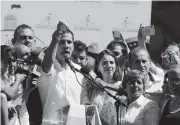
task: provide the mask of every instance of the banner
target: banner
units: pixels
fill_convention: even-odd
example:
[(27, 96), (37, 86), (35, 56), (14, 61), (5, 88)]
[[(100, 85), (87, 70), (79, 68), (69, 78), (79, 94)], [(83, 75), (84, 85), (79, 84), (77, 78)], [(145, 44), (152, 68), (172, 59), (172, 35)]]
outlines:
[[(142, 23), (145, 27), (146, 26), (150, 25), (151, 15), (151, 1), (121, 1), (115, 0), (117, 1), (53, 1), (55, 2), (47, 1), (43, 2), (39, 1), (39, 2), (34, 1), (28, 2), (23, 1), (19, 2), (8, 2), (2, 1), (2, 14), (3, 18), (1, 20), (2, 24), (1, 29), (1, 36), (5, 38), (1, 41), (4, 42), (12, 36), (12, 32), (7, 38), (8, 31), (3, 31), (5, 23), (4, 17), (9, 13), (13, 13), (17, 19), (17, 25), (22, 24), (27, 24), (31, 26), (34, 30), (36, 36), (41, 40), (37, 40), (37, 46), (43, 46), (48, 46), (51, 41), (52, 34), (56, 28), (57, 23), (61, 20), (65, 20), (68, 24), (70, 28), (74, 32), (76, 40), (80, 40), (84, 42), (88, 45), (92, 43), (98, 43), (100, 50), (106, 48), (107, 44), (113, 39), (112, 34), (112, 30), (120, 30), (124, 38), (125, 39), (131, 37), (137, 36), (137, 32), (140, 24)], [(20, 8), (9, 11), (9, 7), (14, 4), (22, 6)], [(42, 42), (45, 44), (43, 45)]]

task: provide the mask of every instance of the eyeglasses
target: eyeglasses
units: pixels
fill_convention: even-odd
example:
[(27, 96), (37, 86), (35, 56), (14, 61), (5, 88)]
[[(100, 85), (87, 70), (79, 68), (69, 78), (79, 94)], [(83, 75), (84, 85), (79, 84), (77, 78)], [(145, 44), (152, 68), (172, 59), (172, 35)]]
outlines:
[(162, 58), (166, 58), (172, 56), (178, 55), (178, 52), (174, 51), (166, 51), (162, 53), (161, 56)]
[(119, 52), (113, 52), (115, 56), (120, 56), (124, 53)]
[(24, 35), (20, 36), (21, 41), (22, 40), (26, 40), (28, 38), (30, 40), (34, 39), (34, 37), (33, 36), (29, 36)]

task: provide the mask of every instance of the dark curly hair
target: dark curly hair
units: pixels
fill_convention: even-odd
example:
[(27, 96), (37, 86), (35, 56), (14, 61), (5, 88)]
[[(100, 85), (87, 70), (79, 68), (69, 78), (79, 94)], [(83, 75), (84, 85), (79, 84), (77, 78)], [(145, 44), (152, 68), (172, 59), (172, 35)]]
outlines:
[(122, 53), (125, 55), (127, 55), (128, 51), (127, 53), (127, 48), (126, 44), (122, 42), (112, 41), (107, 45), (107, 49), (112, 50), (110, 51), (114, 50), (115, 46), (121, 46), (122, 48)]
[(75, 40), (74, 43), (74, 50), (79, 52), (83, 52), (83, 51), (87, 52), (87, 48), (88, 49), (86, 45), (86, 44), (79, 40)]

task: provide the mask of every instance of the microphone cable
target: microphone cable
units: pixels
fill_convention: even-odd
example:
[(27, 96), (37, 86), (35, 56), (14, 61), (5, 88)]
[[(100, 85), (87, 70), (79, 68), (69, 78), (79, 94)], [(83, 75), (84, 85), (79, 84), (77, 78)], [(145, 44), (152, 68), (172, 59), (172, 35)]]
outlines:
[(46, 45), (41, 39), (36, 36), (34, 36), (37, 40), (41, 42), (45, 47)]
[(75, 71), (73, 71), (75, 75), (76, 79), (78, 83), (82, 88), (87, 89), (87, 88), (82, 85), (79, 81), (77, 77), (77, 75)]
[[(85, 89), (88, 90), (88, 88), (82, 85), (79, 81), (77, 77), (76, 71), (71, 70), (74, 72), (74, 73), (77, 81), (80, 86)], [(90, 81), (95, 88), (99, 89), (99, 87), (97, 85), (93, 84), (93, 83), (90, 79), (93, 79), (91, 78), (87, 79), (89, 78), (85, 78), (88, 77), (87, 75), (86, 77), (83, 77), (88, 81)], [(85, 75), (85, 74), (84, 73), (84, 75)]]

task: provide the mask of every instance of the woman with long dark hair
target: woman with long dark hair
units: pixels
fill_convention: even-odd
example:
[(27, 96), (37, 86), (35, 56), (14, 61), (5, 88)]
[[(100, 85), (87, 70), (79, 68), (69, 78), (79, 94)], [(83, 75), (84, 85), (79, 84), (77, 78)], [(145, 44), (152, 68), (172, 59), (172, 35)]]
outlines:
[[(118, 89), (121, 83), (119, 75), (119, 65), (117, 59), (111, 51), (107, 50), (103, 50), (98, 56), (98, 57), (95, 64), (95, 73), (97, 74), (97, 78), (94, 80), (98, 83), (105, 87), (105, 89), (111, 93), (112, 94), (116, 94), (116, 92)], [(86, 81), (84, 85), (85, 88), (83, 90), (81, 94), (81, 104), (88, 104), (95, 105), (99, 108), (98, 109), (100, 115), (101, 121), (103, 125), (116, 125), (116, 109), (114, 105), (115, 100), (111, 97), (110, 97), (99, 89), (92, 85), (93, 84), (89, 82), (91, 81)]]

